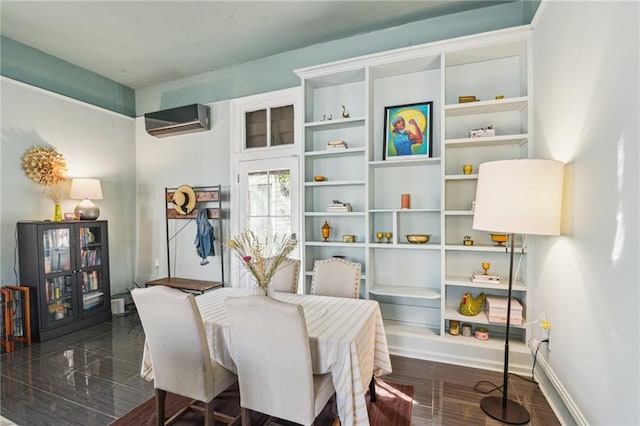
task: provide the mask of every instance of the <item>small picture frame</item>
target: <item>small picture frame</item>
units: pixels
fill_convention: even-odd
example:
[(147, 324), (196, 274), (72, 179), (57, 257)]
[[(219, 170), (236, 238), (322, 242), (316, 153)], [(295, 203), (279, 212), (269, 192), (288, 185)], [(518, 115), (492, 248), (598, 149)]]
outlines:
[(385, 107), (383, 160), (389, 160), (406, 159), (410, 157), (431, 157), (433, 148), (432, 144), (433, 110), (433, 101)]

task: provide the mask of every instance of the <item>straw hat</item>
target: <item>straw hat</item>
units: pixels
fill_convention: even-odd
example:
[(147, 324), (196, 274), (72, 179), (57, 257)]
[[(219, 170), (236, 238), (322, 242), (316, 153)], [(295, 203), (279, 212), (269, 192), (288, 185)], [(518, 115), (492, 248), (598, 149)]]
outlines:
[(183, 185), (179, 187), (174, 191), (172, 202), (173, 200), (174, 209), (179, 213), (177, 214), (186, 215), (192, 212), (195, 206), (196, 202), (196, 195), (194, 189), (187, 185)]

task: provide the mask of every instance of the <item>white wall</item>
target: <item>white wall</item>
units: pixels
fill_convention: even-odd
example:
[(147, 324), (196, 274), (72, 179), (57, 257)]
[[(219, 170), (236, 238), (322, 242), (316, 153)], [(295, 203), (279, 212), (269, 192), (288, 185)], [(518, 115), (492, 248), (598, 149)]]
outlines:
[(561, 387), (560, 392), (577, 422), (596, 425), (640, 425), (640, 325), (639, 172), (639, 30), (640, 3), (619, 1), (597, 2), (550, 1), (545, 3), (534, 20), (533, 51), (535, 157), (560, 159), (566, 163), (562, 236), (536, 240), (535, 287), (536, 309), (544, 312), (552, 324), (549, 350), (541, 350), (543, 365), (548, 365), (547, 375)]
[[(143, 117), (136, 119), (136, 142), (137, 201), (136, 224), (137, 237), (135, 278), (138, 285), (143, 286), (146, 281), (167, 276), (167, 263), (164, 192), (166, 187), (174, 188), (184, 184), (192, 186), (222, 185), (223, 207), (223, 241), (229, 237), (229, 216), (230, 132), (229, 101), (210, 104), (212, 127), (209, 131), (158, 138), (146, 134)], [(209, 258), (210, 263), (201, 267), (194, 243), (196, 229), (194, 220), (170, 220), (170, 238), (185, 225), (187, 226), (171, 240), (171, 276), (216, 281), (221, 279), (220, 249), (216, 251), (216, 256)], [(225, 282), (229, 282), (229, 260), (227, 255), (224, 260)], [(159, 260), (160, 268), (155, 268), (155, 259)]]
[[(14, 237), (16, 222), (20, 220), (53, 220), (54, 203), (40, 193), (42, 187), (30, 181), (22, 170), (21, 158), (29, 147), (37, 145), (54, 147), (64, 155), (68, 168), (67, 177), (91, 177), (101, 179), (104, 199), (95, 202), (101, 210), (100, 219), (109, 221), (110, 266), (112, 294), (121, 292), (130, 287), (133, 275), (136, 200), (135, 195), (135, 151), (134, 122), (131, 118), (2, 77), (0, 81), (2, 94), (2, 124), (0, 184), (2, 201), (0, 213), (0, 284), (5, 285), (17, 284), (19, 273), (14, 254), (16, 242)], [(78, 201), (68, 199), (70, 181), (62, 185), (62, 212), (72, 212)]]

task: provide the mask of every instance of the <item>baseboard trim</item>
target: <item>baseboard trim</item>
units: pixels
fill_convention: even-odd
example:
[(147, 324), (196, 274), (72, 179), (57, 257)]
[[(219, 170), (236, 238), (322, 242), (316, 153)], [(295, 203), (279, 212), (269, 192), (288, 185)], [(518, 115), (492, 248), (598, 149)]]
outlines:
[[(429, 340), (429, 346), (414, 343), (410, 345), (403, 341), (396, 342), (397, 335), (392, 335), (387, 337), (390, 354), (401, 356), (495, 371), (502, 371), (503, 366), (501, 357), (492, 357), (477, 351), (477, 347), (467, 347), (463, 349), (442, 341), (442, 337), (429, 339), (423, 337), (424, 340)], [(542, 353), (539, 353), (534, 374), (541, 391), (562, 425), (588, 426), (588, 422), (571, 396), (549, 364)], [(517, 374), (531, 376), (531, 355), (535, 350), (530, 353), (511, 353), (509, 372)]]
[(588, 426), (588, 422), (571, 396), (546, 360), (543, 355), (538, 354), (537, 363), (539, 367), (534, 374), (536, 380), (538, 381), (540, 388), (562, 425), (573, 425)]

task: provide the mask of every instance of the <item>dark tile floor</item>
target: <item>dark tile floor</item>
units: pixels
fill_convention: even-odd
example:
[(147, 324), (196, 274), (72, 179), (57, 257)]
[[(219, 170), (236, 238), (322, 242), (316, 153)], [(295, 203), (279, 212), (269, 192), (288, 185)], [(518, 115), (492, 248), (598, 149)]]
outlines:
[[(0, 356), (1, 377), (0, 425), (84, 425), (106, 425), (153, 396), (153, 385), (139, 377), (144, 336), (136, 314), (122, 317), (114, 317), (112, 321), (43, 343), (39, 343)], [(502, 383), (501, 373), (393, 356), (392, 361), (394, 373), (384, 378), (389, 382), (412, 384), (414, 388), (413, 425), (499, 425), (500, 423), (486, 416), (479, 407), (479, 402), (484, 395), (473, 390), (478, 381), (487, 380), (493, 383)], [(513, 375), (510, 380), (510, 397), (523, 403), (531, 414), (531, 425), (560, 425), (537, 386)]]

